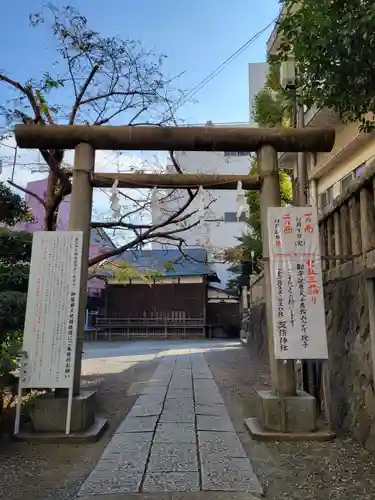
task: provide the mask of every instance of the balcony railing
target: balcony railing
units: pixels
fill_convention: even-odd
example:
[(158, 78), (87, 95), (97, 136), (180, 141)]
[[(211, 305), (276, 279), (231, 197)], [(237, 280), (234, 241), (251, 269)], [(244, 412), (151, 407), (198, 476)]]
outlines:
[(332, 204), (322, 212), (319, 222), (319, 228), (321, 243), (321, 251), (323, 263), (323, 269), (327, 271), (348, 262), (352, 262), (357, 259), (366, 261), (370, 252), (375, 249), (375, 213), (374, 209), (375, 203), (374, 193), (375, 183), (375, 160), (372, 160), (363, 174), (358, 178), (352, 181), (346, 190), (334, 200)]

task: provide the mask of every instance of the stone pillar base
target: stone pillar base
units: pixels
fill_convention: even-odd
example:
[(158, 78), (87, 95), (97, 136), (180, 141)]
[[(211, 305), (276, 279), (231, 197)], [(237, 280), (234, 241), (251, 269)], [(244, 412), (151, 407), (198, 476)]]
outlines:
[[(33, 432), (65, 432), (67, 412), (68, 398), (64, 397), (60, 397), (56, 398), (53, 393), (46, 393), (36, 398), (32, 405), (30, 414)], [(95, 405), (96, 395), (94, 391), (82, 390), (78, 396), (74, 396), (72, 403), (71, 426), (71, 433), (84, 432), (88, 430), (95, 422)]]
[(257, 391), (259, 406), (259, 420), (265, 430), (284, 432), (295, 432), (299, 431), (308, 432), (312, 432), (316, 430), (317, 426), (317, 411), (315, 398), (311, 396), (307, 393), (302, 391), (298, 391), (295, 396), (290, 396), (282, 398), (271, 391)]
[(302, 391), (298, 391), (296, 395), (282, 398), (271, 391), (258, 391), (259, 405), (259, 419), (254, 418), (246, 419), (245, 424), (252, 435), (255, 439), (272, 440), (326, 440), (334, 438), (335, 434), (326, 429), (320, 430), (317, 427), (317, 411), (315, 398)]

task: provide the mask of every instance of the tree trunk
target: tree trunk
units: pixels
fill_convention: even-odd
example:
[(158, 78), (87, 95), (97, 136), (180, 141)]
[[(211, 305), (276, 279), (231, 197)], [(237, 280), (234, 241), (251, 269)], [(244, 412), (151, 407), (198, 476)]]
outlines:
[(57, 179), (56, 175), (50, 172), (48, 177), (46, 194), (45, 197), (45, 201), (47, 206), (47, 210), (45, 211), (44, 224), (44, 231), (54, 231), (56, 230), (58, 210), (53, 210), (54, 201), (54, 197), (56, 189), (58, 179)]

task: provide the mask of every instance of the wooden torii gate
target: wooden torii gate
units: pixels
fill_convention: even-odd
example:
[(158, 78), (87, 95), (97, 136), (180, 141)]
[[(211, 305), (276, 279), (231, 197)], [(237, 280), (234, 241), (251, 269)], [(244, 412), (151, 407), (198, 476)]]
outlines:
[[(297, 402), (294, 407), (297, 421), (306, 418), (306, 405), (303, 397), (296, 398), (294, 362), (276, 360), (274, 355), (269, 256), (267, 225), (267, 208), (281, 206), (277, 156), (278, 152), (330, 152), (334, 144), (335, 133), (333, 128), (318, 129), (314, 128), (296, 129), (217, 127), (213, 126), (197, 127), (117, 126), (59, 125), (16, 125), (15, 136), (18, 147), (34, 149), (74, 149), (75, 153), (69, 229), (83, 231), (84, 241), (77, 340), (77, 350), (75, 358), (74, 387), (75, 394), (79, 394), (81, 366), (81, 354), (86, 296), (93, 187), (110, 187), (117, 178), (119, 188), (150, 188), (154, 187), (187, 189), (203, 187), (207, 189), (236, 189), (239, 180), (245, 190), (260, 190), (260, 198), (267, 324), (271, 375), (274, 396), (278, 398), (281, 407), (287, 398), (295, 398)], [(259, 176), (175, 174), (99, 174), (94, 171), (96, 149), (107, 150), (204, 151), (244, 152), (253, 151), (257, 153)], [(267, 400), (261, 400), (262, 412), (273, 412)]]

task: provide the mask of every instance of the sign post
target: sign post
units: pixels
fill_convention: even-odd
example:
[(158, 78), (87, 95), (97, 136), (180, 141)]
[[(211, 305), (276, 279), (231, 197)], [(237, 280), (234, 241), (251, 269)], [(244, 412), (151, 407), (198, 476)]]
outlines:
[[(19, 396), (22, 395), (22, 388), (44, 389), (49, 388), (55, 389), (62, 388), (69, 389), (66, 426), (66, 434), (70, 434), (70, 426), (73, 392), (74, 360), (77, 338), (77, 326), (83, 242), (83, 231), (64, 231), (62, 232), (36, 232), (33, 236), (33, 241), (26, 312), (22, 356), (20, 363)], [(15, 434), (19, 434), (21, 401), (21, 396), (17, 402), (17, 410), (15, 426)]]
[(293, 360), (312, 359), (320, 360), (328, 359), (328, 352), (325, 319), (320, 247), (317, 214), (316, 209), (312, 207), (270, 207), (268, 211), (268, 223), (271, 277), (272, 305), (275, 359)]

